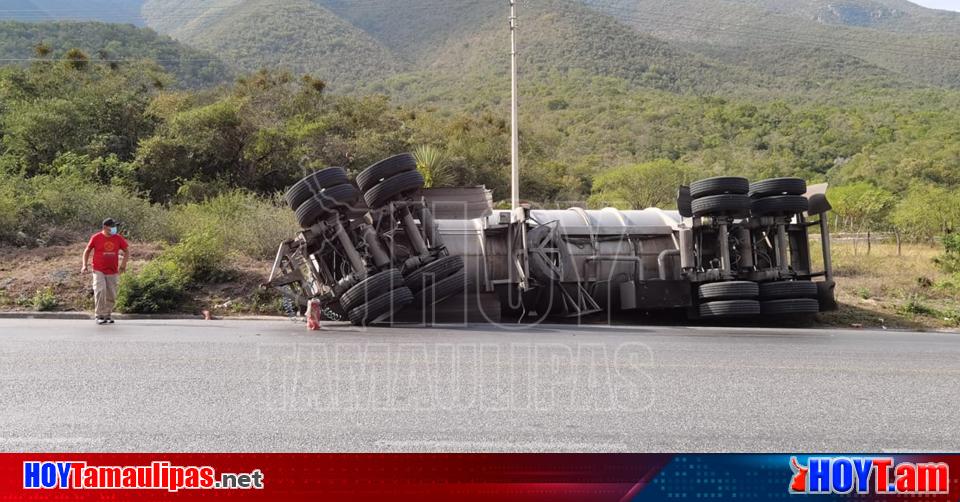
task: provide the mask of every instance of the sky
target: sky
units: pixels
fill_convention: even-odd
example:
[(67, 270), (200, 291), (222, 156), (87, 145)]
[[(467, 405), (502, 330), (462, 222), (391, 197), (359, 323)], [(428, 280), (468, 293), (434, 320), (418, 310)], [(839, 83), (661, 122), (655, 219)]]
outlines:
[(912, 2), (926, 7), (947, 10), (960, 11), (960, 0), (911, 0)]

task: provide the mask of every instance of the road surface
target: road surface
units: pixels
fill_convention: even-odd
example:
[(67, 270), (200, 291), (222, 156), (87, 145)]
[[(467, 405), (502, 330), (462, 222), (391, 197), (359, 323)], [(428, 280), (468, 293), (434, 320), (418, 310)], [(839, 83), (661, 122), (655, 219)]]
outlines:
[(290, 321), (123, 321), (111, 326), (97, 326), (91, 321), (3, 319), (0, 323), (0, 451), (638, 451), (960, 451), (960, 334), (871, 331), (599, 326), (376, 328), (364, 330), (336, 324), (316, 333)]

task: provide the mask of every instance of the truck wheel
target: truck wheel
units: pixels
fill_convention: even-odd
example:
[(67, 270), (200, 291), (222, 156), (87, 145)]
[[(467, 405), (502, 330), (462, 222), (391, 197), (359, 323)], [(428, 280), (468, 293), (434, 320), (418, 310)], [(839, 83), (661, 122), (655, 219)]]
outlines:
[(700, 316), (705, 318), (728, 317), (759, 315), (761, 311), (760, 303), (755, 300), (729, 300), (704, 303), (699, 306), (699, 310)]
[(350, 180), (345, 170), (340, 167), (331, 167), (316, 172), (302, 179), (292, 186), (285, 194), (285, 199), (291, 209), (295, 211), (299, 208), (301, 204), (318, 193), (322, 189), (344, 184), (348, 184)]
[(413, 301), (413, 296), (409, 289), (405, 287), (400, 287), (375, 298), (350, 310), (348, 315), (351, 323), (358, 326), (365, 326), (379, 321), (409, 304)]
[(424, 184), (424, 177), (417, 171), (407, 171), (386, 179), (376, 185), (368, 191), (364, 193), (364, 198), (368, 206), (372, 209), (377, 209), (387, 204), (404, 193), (413, 191), (422, 188)]
[(677, 198), (677, 203), (678, 211), (682, 217), (688, 218), (693, 216), (691, 203), (693, 199), (690, 192), (690, 188), (687, 186), (682, 186), (678, 189)]
[(809, 202), (807, 198), (801, 195), (778, 195), (774, 196), (765, 197), (753, 200), (751, 207), (752, 214), (756, 216), (785, 215), (795, 214), (804, 212), (809, 209)]
[(365, 279), (349, 289), (340, 296), (340, 303), (345, 311), (349, 311), (359, 305), (371, 299), (381, 295), (386, 291), (390, 291), (403, 285), (404, 280), (402, 274), (396, 269), (390, 269), (373, 275)]
[(804, 195), (807, 190), (807, 185), (805, 180), (798, 178), (773, 178), (752, 183), (750, 185), (749, 195), (754, 198), (758, 198), (776, 195)]
[(746, 216), (750, 210), (750, 199), (747, 195), (741, 194), (723, 194), (703, 197), (694, 199), (691, 205), (693, 215), (697, 217), (704, 216), (726, 216), (739, 217)]
[(301, 204), (296, 211), (296, 217), (302, 228), (308, 228), (319, 220), (334, 212), (342, 210), (354, 204), (360, 196), (358, 191), (352, 184), (342, 184), (329, 188), (323, 189), (318, 193)]
[(778, 315), (801, 314), (815, 314), (819, 312), (819, 303), (817, 299), (801, 298), (774, 300), (761, 302), (761, 310), (764, 315)]
[(816, 299), (818, 296), (818, 289), (816, 283), (809, 281), (780, 281), (760, 284), (759, 289), (761, 300), (775, 300), (801, 298), (809, 298)]
[(462, 256), (445, 256), (427, 264), (413, 271), (405, 277), (405, 285), (415, 292), (419, 291), (444, 278), (464, 269), (464, 262)]
[(457, 294), (465, 291), (467, 285), (465, 272), (461, 270), (426, 287), (415, 295), (414, 301), (417, 306), (422, 306), (424, 301), (428, 301), (431, 305), (435, 305), (448, 298)]
[(403, 153), (382, 160), (370, 166), (357, 175), (356, 181), (361, 191), (366, 192), (382, 181), (404, 172), (416, 170), (417, 165), (414, 156), (409, 153)]
[(759, 287), (757, 283), (749, 281), (730, 281), (705, 284), (698, 287), (699, 298), (706, 301), (725, 300), (753, 299), (757, 299), (759, 295)]
[(708, 196), (726, 194), (747, 194), (750, 186), (749, 182), (746, 178), (736, 177), (715, 177), (692, 182), (690, 185), (690, 194), (694, 199)]

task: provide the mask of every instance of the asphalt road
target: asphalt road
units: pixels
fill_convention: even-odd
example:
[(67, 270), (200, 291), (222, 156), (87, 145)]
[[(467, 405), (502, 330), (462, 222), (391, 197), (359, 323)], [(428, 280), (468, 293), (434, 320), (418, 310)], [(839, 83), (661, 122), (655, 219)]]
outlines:
[(337, 324), (315, 333), (289, 321), (124, 321), (102, 328), (91, 321), (1, 320), (0, 328), (0, 451), (667, 451), (960, 451), (960, 334), (819, 330), (596, 326), (381, 328), (362, 330)]

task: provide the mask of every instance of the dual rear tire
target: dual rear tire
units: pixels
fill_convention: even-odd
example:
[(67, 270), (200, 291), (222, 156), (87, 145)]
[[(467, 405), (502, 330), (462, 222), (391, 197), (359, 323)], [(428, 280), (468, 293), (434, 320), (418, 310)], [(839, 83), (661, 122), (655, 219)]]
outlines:
[(690, 184), (690, 213), (696, 217), (724, 217), (743, 218), (749, 216), (784, 216), (806, 212), (809, 208), (809, 201), (804, 195), (807, 189), (806, 182), (798, 178), (773, 178), (751, 183), (745, 178), (737, 177), (716, 177), (696, 181)]
[(809, 209), (809, 201), (804, 195), (807, 190), (806, 182), (802, 179), (796, 178), (775, 178), (755, 182), (750, 185), (749, 195), (752, 200), (751, 205), (751, 214), (755, 216), (787, 216), (802, 213)]
[(404, 284), (404, 279), (399, 270), (389, 269), (370, 276), (352, 287), (342, 294), (340, 298), (340, 304), (347, 313), (350, 321), (353, 325), (363, 326), (375, 323), (387, 318), (397, 311), (413, 301), (413, 293)]
[(305, 229), (310, 227), (320, 220), (328, 217), (332, 214), (348, 210), (356, 205), (360, 197), (360, 193), (350, 180), (345, 170), (340, 167), (328, 167), (305, 177), (292, 186), (286, 193), (284, 197), (288, 205), (295, 213), (297, 220), (301, 227)]
[(813, 281), (781, 281), (758, 284), (751, 281), (732, 281), (703, 284), (698, 287), (698, 297), (701, 303), (698, 307), (700, 318), (720, 318), (750, 316), (799, 315), (811, 315), (820, 312), (817, 285)]
[(810, 315), (818, 313), (820, 309), (817, 284), (811, 281), (780, 281), (760, 284), (761, 312), (765, 315)]
[(360, 173), (356, 178), (357, 184), (363, 193), (364, 200), (371, 209), (378, 209), (394, 201), (402, 198), (424, 187), (424, 179), (417, 169), (416, 159), (409, 152), (385, 159), (370, 166)]
[(739, 177), (717, 177), (696, 181), (690, 184), (690, 195), (692, 199), (690, 210), (694, 217), (718, 217), (725, 216), (737, 218), (748, 216), (750, 210), (749, 183), (747, 179)]
[(698, 308), (700, 317), (705, 318), (723, 318), (760, 315), (760, 303), (757, 299), (759, 295), (759, 285), (751, 281), (729, 281), (703, 284), (698, 287), (698, 297), (701, 302)]

